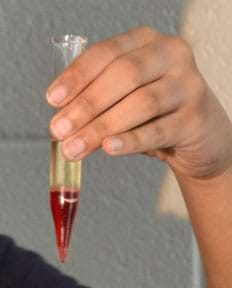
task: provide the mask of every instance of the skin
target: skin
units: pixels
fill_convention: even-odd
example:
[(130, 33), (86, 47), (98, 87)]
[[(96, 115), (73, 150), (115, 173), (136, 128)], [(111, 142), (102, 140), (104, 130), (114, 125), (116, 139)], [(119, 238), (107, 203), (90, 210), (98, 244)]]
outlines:
[(50, 127), (52, 135), (59, 140), (63, 141), (62, 148), (64, 156), (69, 160), (74, 161), (82, 159), (100, 147), (108, 154), (112, 156), (118, 156), (142, 153), (166, 162), (174, 172), (182, 190), (199, 243), (204, 260), (210, 288), (219, 287), (232, 287), (232, 277), (229, 272), (232, 262), (232, 249), (230, 244), (232, 240), (232, 221), (230, 183), (232, 186), (232, 129), (230, 120), (198, 70), (192, 51), (185, 41), (177, 37), (164, 35), (148, 27), (142, 27), (100, 42), (91, 47), (73, 62), (50, 86), (47, 93), (47, 100), (50, 105), (61, 108), (51, 121)]

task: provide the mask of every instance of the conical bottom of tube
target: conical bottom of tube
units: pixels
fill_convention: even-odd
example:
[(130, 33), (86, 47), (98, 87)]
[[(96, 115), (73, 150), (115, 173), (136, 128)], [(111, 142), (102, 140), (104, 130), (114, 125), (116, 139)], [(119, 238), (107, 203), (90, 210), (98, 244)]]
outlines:
[(73, 223), (76, 213), (78, 205), (78, 201), (79, 191), (67, 190), (62, 189), (62, 191), (54, 190), (50, 193), (51, 205), (52, 212), (55, 226), (56, 237), (57, 241), (58, 252), (60, 261), (63, 263), (67, 260), (69, 244), (71, 236)]
[(57, 246), (59, 247), (58, 248), (59, 259), (61, 263), (65, 263), (68, 257), (68, 247)]

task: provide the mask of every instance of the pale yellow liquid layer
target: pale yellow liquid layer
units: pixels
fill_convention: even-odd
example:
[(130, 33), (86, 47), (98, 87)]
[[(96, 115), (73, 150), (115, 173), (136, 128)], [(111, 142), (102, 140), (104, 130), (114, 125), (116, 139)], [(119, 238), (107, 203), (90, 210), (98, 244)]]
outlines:
[(80, 190), (81, 182), (81, 161), (77, 161), (75, 162), (71, 161), (67, 161), (64, 157), (62, 153), (61, 146), (62, 143), (58, 141), (52, 141), (51, 144), (51, 158), (50, 181), (50, 185), (51, 191), (54, 191), (58, 189), (63, 189)]

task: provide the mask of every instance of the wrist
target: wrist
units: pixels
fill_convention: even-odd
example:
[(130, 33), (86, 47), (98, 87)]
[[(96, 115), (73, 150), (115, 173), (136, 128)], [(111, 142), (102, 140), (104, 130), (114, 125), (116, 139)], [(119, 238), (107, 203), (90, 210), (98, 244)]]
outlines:
[(191, 177), (179, 174), (178, 172), (174, 171), (174, 173), (180, 186), (184, 186), (188, 189), (182, 189), (183, 194), (188, 193), (190, 192), (188, 191), (196, 191), (196, 193), (217, 193), (217, 189), (220, 188), (219, 190), (225, 189), (227, 190), (230, 182), (232, 186), (232, 165), (230, 166), (229, 166), (222, 172), (214, 175), (210, 175), (206, 178), (199, 178)]

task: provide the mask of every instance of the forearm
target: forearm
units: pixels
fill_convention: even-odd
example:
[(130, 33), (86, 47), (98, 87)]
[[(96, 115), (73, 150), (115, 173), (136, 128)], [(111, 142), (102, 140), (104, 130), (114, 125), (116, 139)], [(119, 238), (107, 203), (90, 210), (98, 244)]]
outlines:
[(232, 287), (232, 171), (228, 171), (227, 173), (210, 180), (199, 181), (195, 180), (188, 180), (183, 177), (176, 175), (182, 191), (191, 219), (196, 236), (198, 240), (207, 275), (209, 288), (226, 288)]

